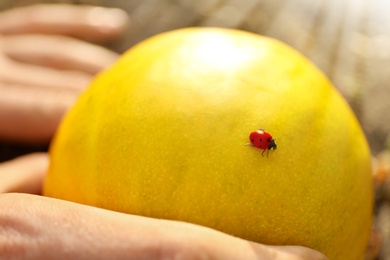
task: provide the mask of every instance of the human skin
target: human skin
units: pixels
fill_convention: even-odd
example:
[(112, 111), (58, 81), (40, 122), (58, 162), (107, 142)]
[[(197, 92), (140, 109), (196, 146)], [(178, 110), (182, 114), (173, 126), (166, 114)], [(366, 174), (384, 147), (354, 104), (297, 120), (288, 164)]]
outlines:
[(63, 114), (73, 103), (79, 94), (89, 83), (95, 74), (109, 66), (118, 58), (118, 54), (97, 45), (84, 41), (80, 37), (96, 41), (109, 40), (119, 35), (127, 25), (128, 19), (126, 14), (118, 9), (104, 9), (100, 7), (79, 7), (64, 5), (37, 5), (7, 11), (0, 14), (0, 122), (4, 122), (0, 128), (0, 140), (35, 144), (47, 143), (53, 134)]
[(284, 259), (295, 260), (326, 260), (325, 256), (311, 249), (295, 246), (268, 246), (244, 240), (204, 227), (182, 222), (156, 219), (120, 213), (74, 203), (40, 196), (42, 182), (49, 163), (47, 153), (36, 153), (28, 155), (0, 164), (0, 233), (0, 258), (13, 259), (247, 259), (280, 260)]
[[(130, 215), (40, 196), (43, 181), (49, 162), (48, 155), (44, 153), (33, 153), (0, 164), (0, 258), (11, 259), (222, 259), (305, 260), (325, 260), (325, 256), (313, 250), (297, 246), (268, 246), (244, 240), (204, 227), (182, 222), (156, 219)], [(87, 85), (94, 75), (114, 62), (119, 55), (108, 50), (82, 40), (101, 41), (111, 39), (119, 35), (128, 23), (128, 17), (123, 11), (96, 7), (59, 5), (36, 5), (0, 13), (0, 140), (25, 144), (48, 143), (63, 115)]]

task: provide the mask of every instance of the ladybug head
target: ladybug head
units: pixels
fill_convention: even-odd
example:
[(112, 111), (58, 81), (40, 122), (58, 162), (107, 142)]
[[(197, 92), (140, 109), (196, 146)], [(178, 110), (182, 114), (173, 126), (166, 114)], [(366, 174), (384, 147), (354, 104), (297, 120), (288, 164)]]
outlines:
[(269, 142), (268, 146), (268, 150), (272, 149), (275, 150), (277, 149), (277, 146), (275, 142), (275, 139), (273, 139)]

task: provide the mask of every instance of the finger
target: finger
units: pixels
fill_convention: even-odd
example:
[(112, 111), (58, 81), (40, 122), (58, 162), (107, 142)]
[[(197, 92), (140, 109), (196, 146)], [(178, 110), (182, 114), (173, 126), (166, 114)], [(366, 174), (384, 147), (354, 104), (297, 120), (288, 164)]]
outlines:
[(4, 63), (4, 68), (0, 72), (0, 76), (2, 85), (19, 85), (39, 87), (54, 88), (60, 89), (61, 88), (67, 89), (82, 90), (89, 84), (92, 79), (92, 75), (81, 71), (65, 70), (64, 71), (51, 68), (18, 62), (10, 60), (6, 60)]
[(118, 59), (119, 55), (111, 51), (100, 46), (94, 45), (83, 41), (68, 37), (60, 36), (36, 35), (15, 35), (11, 36), (7, 36), (2, 39), (2, 46), (5, 54), (17, 61), (27, 63), (63, 70), (68, 70), (81, 71), (93, 75), (106, 68), (116, 61)]
[(101, 40), (110, 39), (119, 35), (125, 28), (129, 20), (128, 15), (122, 10), (114, 8), (108, 8), (87, 6), (83, 6), (56, 4), (39, 4), (30, 6), (8, 10), (0, 14), (0, 33), (7, 34), (41, 33), (46, 34), (59, 34), (94, 40)]
[(42, 184), (44, 176), (47, 170), (48, 164), (48, 156), (44, 153), (36, 153), (23, 156), (4, 163), (0, 164), (0, 193), (13, 192), (17, 192), (37, 194), (41, 193)]
[(299, 246), (269, 246), (268, 249), (275, 254), (275, 259), (302, 260), (325, 260), (329, 259), (326, 256), (319, 252), (305, 247)]
[(5, 86), (0, 85), (0, 139), (13, 142), (35, 144), (41, 144), (48, 143), (50, 139), (53, 135), (63, 115), (74, 102), (79, 94), (79, 92), (71, 89), (61, 88), (63, 89), (42, 87), (35, 87), (19, 85), (11, 85)]
[[(0, 226), (9, 230), (0, 240), (0, 247), (5, 248), (8, 253), (7, 257), (12, 257), (15, 252), (12, 248), (18, 248), (36, 257), (78, 259), (204, 259), (251, 259), (278, 260), (287, 259), (296, 260), (300, 259), (325, 260), (322, 254), (306, 254), (312, 250), (304, 248), (298, 248), (291, 253), (285, 251), (280, 254), (280, 250), (239, 239), (208, 228), (180, 222), (154, 219), (124, 214), (68, 202), (37, 196), (17, 194), (2, 194), (0, 198), (0, 207), (6, 209), (0, 213)], [(33, 237), (40, 237), (38, 241)], [(28, 220), (24, 216), (29, 216)]]

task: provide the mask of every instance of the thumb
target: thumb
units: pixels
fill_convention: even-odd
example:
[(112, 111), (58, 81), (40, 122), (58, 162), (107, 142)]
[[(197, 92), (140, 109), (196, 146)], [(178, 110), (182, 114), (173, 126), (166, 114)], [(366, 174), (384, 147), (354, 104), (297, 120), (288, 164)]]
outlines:
[(280, 260), (329, 260), (326, 256), (319, 252), (315, 250), (306, 247), (300, 246), (267, 246), (252, 242), (253, 249), (259, 259)]

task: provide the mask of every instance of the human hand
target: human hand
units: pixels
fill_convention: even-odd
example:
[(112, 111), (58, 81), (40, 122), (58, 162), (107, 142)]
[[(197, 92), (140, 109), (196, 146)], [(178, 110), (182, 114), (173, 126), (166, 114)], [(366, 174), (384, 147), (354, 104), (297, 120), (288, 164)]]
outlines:
[(80, 40), (87, 39), (93, 41), (109, 40), (119, 35), (125, 28), (128, 18), (124, 11), (100, 7), (61, 5), (36, 5), (13, 9), (0, 13), (0, 139), (14, 142), (39, 144), (48, 143), (66, 110), (71, 106), (79, 94), (89, 83), (95, 74), (112, 64), (119, 57), (116, 53), (99, 46)]
[(48, 159), (46, 154), (31, 154), (0, 165), (0, 194), (0, 216), (0, 258), (12, 259), (19, 257), (26, 259), (220, 259), (305, 260), (326, 260), (325, 256), (309, 248), (290, 246), (268, 246), (233, 237), (211, 229), (191, 224), (175, 221), (162, 220), (130, 215), (59, 200), (40, 196), (17, 193), (3, 193), (11, 192), (40, 193), (42, 181), (48, 165)]
[[(203, 227), (180, 222), (154, 219), (124, 214), (40, 196), (42, 185), (48, 162), (47, 154), (31, 154), (0, 165), (0, 258), (47, 259), (117, 259), (172, 258), (195, 259), (199, 258), (222, 259), (327, 259), (317, 252), (303, 247), (279, 247), (267, 246), (243, 240)], [(3, 12), (0, 16), (0, 113), (0, 139), (35, 143), (46, 142), (50, 139), (62, 116), (95, 74), (116, 60), (117, 55), (105, 49), (76, 39), (102, 40), (117, 36), (122, 30), (127, 18), (121, 11), (89, 7), (76, 7), (61, 5), (39, 5)]]

